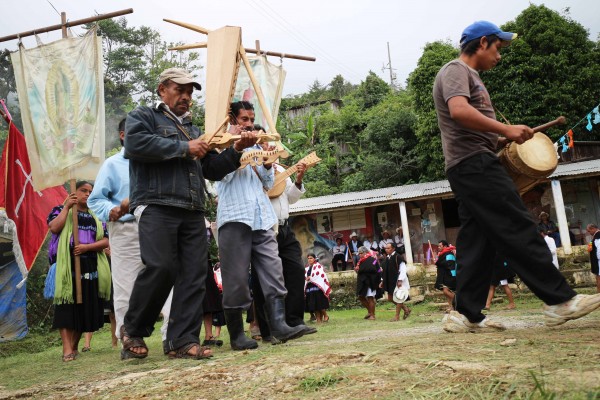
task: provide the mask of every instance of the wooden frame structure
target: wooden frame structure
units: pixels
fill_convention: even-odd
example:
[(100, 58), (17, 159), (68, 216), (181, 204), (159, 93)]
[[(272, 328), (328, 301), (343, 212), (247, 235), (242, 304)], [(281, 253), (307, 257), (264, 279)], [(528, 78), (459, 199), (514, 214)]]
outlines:
[[(266, 120), (270, 134), (279, 136), (271, 112), (266, 104), (263, 92), (253, 72), (246, 54), (247, 49), (243, 48), (240, 27), (228, 26), (212, 31), (200, 26), (164, 18), (164, 21), (207, 35), (207, 42), (202, 42), (170, 48), (170, 50), (184, 50), (202, 48), (208, 48), (207, 65), (207, 82), (211, 83), (206, 85), (205, 120), (205, 131), (204, 140), (210, 143), (213, 138), (224, 133), (229, 119), (229, 109), (234, 93), (239, 71), (240, 62), (243, 62)], [(312, 61), (316, 58), (279, 53), (248, 49), (248, 52)], [(280, 156), (284, 158), (289, 156), (278, 139), (276, 146), (280, 152)]]

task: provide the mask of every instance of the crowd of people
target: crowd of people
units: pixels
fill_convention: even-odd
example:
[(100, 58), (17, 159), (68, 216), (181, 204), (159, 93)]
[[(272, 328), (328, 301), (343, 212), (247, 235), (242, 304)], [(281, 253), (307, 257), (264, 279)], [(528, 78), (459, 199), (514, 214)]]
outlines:
[[(330, 282), (323, 267), (312, 253), (304, 264), (301, 247), (289, 223), (289, 207), (305, 193), (303, 182), (306, 165), (298, 164), (294, 182), (288, 177), (283, 195), (270, 200), (267, 194), (282, 166), (267, 162), (240, 168), (244, 151), (271, 148), (258, 145), (253, 105), (245, 101), (231, 103), (228, 132), (239, 136), (232, 145), (219, 152), (211, 148), (191, 121), (190, 108), (192, 92), (202, 87), (187, 71), (171, 67), (160, 74), (157, 92), (161, 100), (154, 106), (140, 106), (130, 112), (119, 127), (123, 149), (104, 163), (95, 183), (80, 181), (64, 203), (54, 208), (47, 219), (52, 236), (49, 253), (50, 264), (56, 264), (54, 327), (59, 330), (63, 345), (63, 362), (76, 360), (82, 333), (95, 331), (103, 325), (105, 303), (113, 299), (116, 333), (122, 344), (121, 359), (145, 359), (150, 351), (144, 339), (151, 335), (160, 314), (164, 316), (162, 350), (169, 358), (203, 359), (212, 357), (211, 345), (220, 345), (219, 327), (226, 324), (232, 350), (257, 349), (258, 342), (245, 334), (243, 315), (252, 305), (263, 342), (277, 344), (317, 332), (304, 322), (305, 310), (314, 314), (317, 324), (329, 321)], [(442, 239), (438, 245), (436, 288), (446, 296), (449, 312), (442, 328), (448, 332), (506, 329), (504, 325), (489, 318), (482, 311), (490, 306), (496, 286), (506, 287), (514, 272), (543, 301), (546, 325), (555, 326), (583, 316), (600, 306), (600, 230), (589, 224), (591, 268), (597, 278), (599, 295), (581, 295), (572, 290), (553, 262), (545, 236), (556, 239), (556, 227), (543, 212), (539, 228), (531, 218), (512, 181), (496, 155), (500, 137), (522, 144), (533, 136), (533, 129), (524, 125), (507, 125), (498, 121), (479, 72), (493, 68), (500, 59), (500, 51), (517, 36), (481, 20), (463, 30), (460, 57), (443, 66), (435, 79), (433, 94), (440, 129), (448, 179), (458, 203), (461, 226), (455, 248)], [(399, 227), (394, 237), (387, 229), (379, 242), (368, 236), (363, 243), (353, 231), (347, 244), (339, 239), (333, 249), (333, 271), (345, 270), (350, 261), (357, 276), (356, 295), (367, 311), (365, 319), (376, 320), (375, 302), (385, 294), (395, 305), (394, 321), (410, 317), (410, 285), (406, 269), (402, 232)], [(214, 239), (205, 216), (205, 179), (217, 182), (218, 204)], [(212, 239), (219, 242), (219, 284), (207, 250)], [(76, 264), (81, 272), (81, 286), (75, 279)], [(207, 331), (202, 342), (199, 335), (204, 322)], [(110, 265), (105, 250), (110, 247)], [(79, 290), (83, 301), (75, 301)]]

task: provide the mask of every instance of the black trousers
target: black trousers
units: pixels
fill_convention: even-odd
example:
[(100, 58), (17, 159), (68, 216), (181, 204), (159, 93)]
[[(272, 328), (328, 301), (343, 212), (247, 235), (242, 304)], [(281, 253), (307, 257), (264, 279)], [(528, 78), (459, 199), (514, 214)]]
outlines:
[(174, 207), (150, 205), (143, 212), (139, 221), (139, 236), (141, 257), (146, 267), (138, 276), (134, 285), (128, 310), (123, 321), (128, 335), (146, 337), (151, 335), (160, 312), (172, 288), (174, 289), (167, 333), (167, 338), (163, 345), (165, 351), (174, 350), (188, 343), (199, 343), (199, 336), (203, 318), (202, 303), (205, 293), (205, 283), (207, 272), (207, 239), (203, 212)]
[[(279, 231), (277, 237), (279, 256), (282, 260), (284, 284), (288, 292), (285, 299), (286, 313), (286, 321), (289, 326), (296, 326), (304, 323), (304, 294), (305, 270), (302, 261), (302, 252), (301, 247), (290, 226), (286, 224), (279, 227)], [(264, 316), (263, 309), (265, 301), (258, 280), (253, 278), (253, 290), (256, 312), (262, 335), (270, 336), (262, 330), (266, 323), (261, 321)]]
[[(334, 254), (332, 261), (333, 271), (336, 272), (339, 270), (341, 271), (345, 271), (346, 269), (347, 264), (345, 260), (345, 255), (343, 254), (336, 254), (335, 256)], [(340, 264), (339, 269), (338, 268), (338, 263)]]
[(528, 211), (518, 193), (513, 182), (496, 156), (491, 153), (479, 153), (461, 162), (447, 171), (447, 176), (458, 203), (458, 208), (461, 225), (457, 240), (457, 287), (455, 301), (457, 310), (472, 322), (479, 322), (485, 318), (481, 311), (485, 305), (493, 269), (493, 259), (497, 251), (501, 254), (515, 261), (512, 265), (514, 270), (533, 293), (548, 305), (561, 304), (577, 294), (571, 289), (562, 275), (553, 265), (550, 252), (544, 240), (537, 231), (537, 225)]

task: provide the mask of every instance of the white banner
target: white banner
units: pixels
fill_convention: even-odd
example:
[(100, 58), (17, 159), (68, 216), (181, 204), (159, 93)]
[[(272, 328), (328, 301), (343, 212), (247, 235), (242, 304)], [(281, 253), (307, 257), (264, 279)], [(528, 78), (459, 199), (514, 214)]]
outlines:
[[(274, 121), (276, 124), (286, 72), (282, 66), (277, 66), (269, 62), (265, 56), (256, 56), (254, 57), (248, 57), (249, 62), (255, 77), (259, 84), (265, 98), (265, 102)], [(260, 106), (249, 76), (244, 64), (240, 61), (240, 68), (232, 102), (241, 101), (249, 101), (254, 105), (255, 115), (255, 123), (260, 125), (267, 131), (269, 131), (267, 121)]]
[(22, 44), (19, 51), (11, 54), (28, 153), (31, 165), (33, 185), (36, 190), (59, 185), (70, 179), (94, 180), (98, 170), (104, 159), (105, 116), (102, 65), (102, 52), (101, 39), (93, 28), (82, 38), (67, 38), (31, 49), (24, 49)]

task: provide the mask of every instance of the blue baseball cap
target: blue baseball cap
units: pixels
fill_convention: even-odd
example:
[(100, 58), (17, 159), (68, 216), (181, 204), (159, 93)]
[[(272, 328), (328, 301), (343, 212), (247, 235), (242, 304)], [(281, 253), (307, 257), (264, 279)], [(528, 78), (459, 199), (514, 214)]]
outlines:
[(486, 21), (477, 21), (465, 28), (461, 36), (460, 43), (461, 47), (465, 44), (473, 40), (483, 37), (483, 36), (494, 35), (498, 36), (502, 41), (511, 41), (517, 37), (516, 33), (502, 31), (498, 26), (490, 22)]

